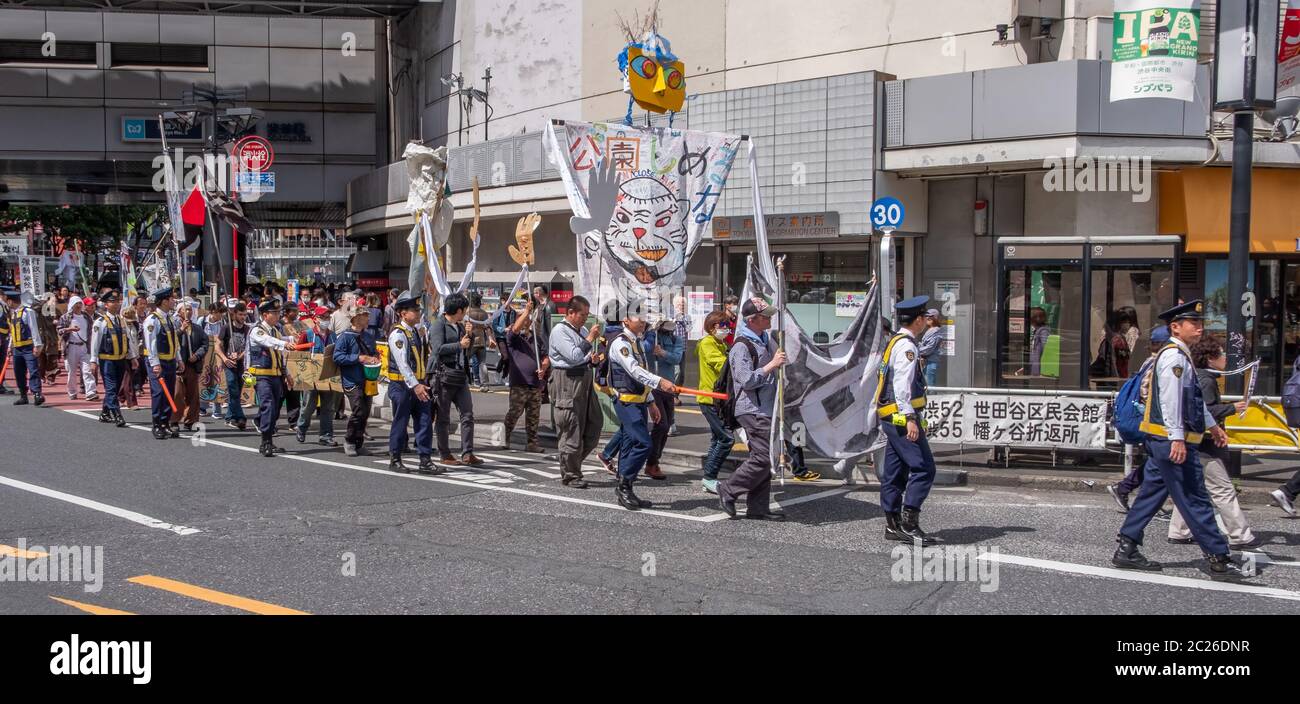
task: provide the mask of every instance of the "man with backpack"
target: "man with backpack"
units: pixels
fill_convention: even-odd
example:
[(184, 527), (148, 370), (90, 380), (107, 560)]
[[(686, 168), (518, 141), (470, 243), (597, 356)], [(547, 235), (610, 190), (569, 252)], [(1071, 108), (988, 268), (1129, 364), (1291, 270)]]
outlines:
[(1214, 580), (1239, 579), (1245, 575), (1232, 560), (1228, 543), (1217, 527), (1213, 508), (1206, 490), (1197, 446), (1207, 433), (1220, 448), (1227, 445), (1227, 435), (1214, 419), (1204, 401), (1189, 348), (1199, 340), (1203, 332), (1203, 301), (1193, 300), (1164, 312), (1159, 317), (1170, 324), (1171, 342), (1160, 351), (1152, 370), (1149, 394), (1140, 428), (1144, 435), (1148, 459), (1143, 485), (1117, 537), (1118, 546), (1111, 561), (1119, 568), (1157, 571), (1162, 568), (1159, 563), (1149, 560), (1138, 551), (1145, 529), (1167, 497), (1171, 497), (1207, 558), (1208, 572)]
[(744, 303), (740, 310), (746, 325), (735, 337), (735, 343), (728, 354), (727, 366), (730, 379), (730, 395), (734, 405), (732, 410), (736, 423), (745, 430), (749, 453), (745, 461), (723, 482), (716, 486), (721, 508), (733, 519), (737, 517), (736, 500), (743, 495), (746, 501), (746, 518), (761, 520), (785, 520), (784, 512), (770, 510), (771, 466), (769, 440), (777, 387), (776, 371), (787, 363), (785, 353), (776, 349), (775, 344), (768, 334), (776, 309), (761, 298), (754, 297)]
[(598, 444), (603, 424), (603, 416), (595, 393), (593, 374), (593, 346), (601, 331), (597, 325), (587, 329), (582, 327), (589, 317), (590, 303), (583, 296), (574, 296), (567, 303), (563, 320), (552, 329), (548, 342), (552, 370), (548, 381), (557, 426), (559, 459), (562, 485), (580, 489), (587, 488), (581, 468), (586, 458)]

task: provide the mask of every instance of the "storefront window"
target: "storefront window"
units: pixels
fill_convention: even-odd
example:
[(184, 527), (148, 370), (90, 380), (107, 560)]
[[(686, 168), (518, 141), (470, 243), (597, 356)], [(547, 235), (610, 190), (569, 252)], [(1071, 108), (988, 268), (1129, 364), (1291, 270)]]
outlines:
[[(772, 249), (773, 257), (784, 256), (785, 294), (788, 309), (804, 330), (818, 342), (830, 342), (845, 331), (856, 314), (856, 309), (836, 304), (845, 300), (862, 300), (865, 296), (871, 276), (868, 248), (865, 241), (859, 249), (804, 248)], [(740, 295), (744, 285), (748, 252), (731, 248), (727, 254), (727, 277), (724, 295)]]
[(1094, 260), (1091, 270), (1090, 332), (1088, 349), (1091, 353), (1088, 373), (1091, 386), (1096, 389), (1117, 390), (1151, 353), (1149, 342), (1151, 329), (1160, 324), (1158, 315), (1174, 305), (1172, 264), (1143, 265), (1127, 264), (1107, 264)]
[(1077, 388), (1080, 376), (1081, 307), (1074, 303), (1082, 290), (1083, 276), (1081, 267), (1072, 265), (1044, 264), (1040, 265), (1019, 265), (1005, 268), (1003, 274), (1005, 340), (1001, 352), (1001, 379), (1009, 385), (1054, 388)]

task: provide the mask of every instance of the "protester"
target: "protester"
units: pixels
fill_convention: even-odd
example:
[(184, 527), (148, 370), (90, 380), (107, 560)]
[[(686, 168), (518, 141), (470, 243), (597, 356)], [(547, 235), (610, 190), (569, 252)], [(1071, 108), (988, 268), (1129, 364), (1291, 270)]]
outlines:
[(505, 441), (508, 447), (511, 434), (520, 416), (524, 415), (526, 434), (525, 453), (543, 453), (539, 442), (538, 433), (542, 393), (551, 364), (548, 354), (548, 341), (535, 334), (536, 325), (532, 324), (533, 316), (539, 313), (537, 298), (529, 300), (524, 312), (506, 332), (506, 353), (510, 355), (509, 380), (510, 404), (505, 420)]
[(180, 345), (178, 359), (184, 363), (178, 378), (179, 383), (175, 398), (178, 408), (178, 418), (183, 430), (192, 431), (200, 416), (200, 396), (201, 384), (200, 379), (209, 348), (209, 338), (204, 328), (193, 321), (194, 305), (189, 303), (183, 303), (178, 309), (180, 324), (177, 334)]
[[(218, 386), (225, 388), (224, 367), (217, 358), (215, 338), (220, 338), (227, 308), (223, 302), (214, 301), (208, 305), (207, 313), (202, 322), (203, 331), (209, 338), (208, 355), (204, 362), (200, 380), (201, 389), (200, 404), (200, 415), (209, 415), (213, 418), (222, 417), (220, 397), (216, 390)], [(203, 400), (210, 397), (211, 401)]]
[[(354, 293), (349, 292), (341, 296), (339, 305), (330, 318), (328, 327), (337, 335), (351, 328), (352, 315), (358, 308), (356, 304), (357, 298)], [(365, 312), (369, 314), (368, 310), (361, 308)], [(367, 319), (367, 327), (369, 324), (369, 319)]]
[(220, 334), (216, 341), (217, 356), (224, 370), (227, 392), (226, 425), (241, 431), (247, 429), (247, 422), (242, 403), (246, 363), (247, 343), (250, 327), (245, 321), (246, 309), (238, 299), (232, 299), (228, 304), (229, 321), (221, 327)]
[(515, 310), (510, 299), (510, 291), (502, 290), (499, 307), (491, 318), (491, 325), (497, 348), (501, 352), (495, 372), (503, 380), (507, 378), (509, 361), (509, 355), (505, 353), (505, 331), (511, 327), (519, 315)]
[[(462, 464), (477, 466), (484, 463), (474, 455), (474, 425), (473, 400), (469, 388), (467, 354), (471, 341), (462, 321), (470, 303), (464, 294), (455, 293), (445, 298), (443, 314), (430, 325), (429, 338), (435, 361), (435, 371), (438, 380), (435, 428), (441, 463), (454, 466)], [(455, 405), (460, 419), (460, 435), (461, 455), (458, 461), (451, 453), (449, 443), (450, 408)]]
[[(66, 387), (69, 399), (76, 400), (79, 388), (87, 402), (98, 400), (95, 373), (95, 368), (89, 348), (93, 323), (87, 304), (79, 298), (73, 298), (66, 313), (60, 318), (57, 331), (63, 341), (65, 366), (67, 374)], [(87, 299), (93, 304), (93, 299)]]
[(918, 347), (917, 354), (920, 358), (922, 363), (924, 376), (927, 386), (936, 386), (943, 338), (939, 309), (930, 308), (925, 314), (926, 327)]
[(532, 299), (535, 303), (536, 314), (534, 334), (538, 335), (540, 339), (548, 339), (553, 328), (552, 315), (554, 311), (554, 306), (550, 300), (546, 287), (538, 285), (534, 287), (532, 293)]
[(553, 328), (549, 340), (548, 351), (553, 370), (549, 378), (549, 386), (558, 438), (558, 451), (562, 485), (583, 490), (588, 487), (581, 468), (586, 458), (598, 444), (603, 424), (603, 416), (597, 399), (592, 365), (594, 361), (593, 345), (600, 334), (599, 328), (594, 325), (589, 329), (582, 327), (590, 315), (590, 303), (583, 296), (574, 296), (566, 304), (566, 312), (562, 321)]
[(349, 328), (338, 335), (333, 355), (333, 359), (340, 369), (341, 383), (351, 411), (344, 440), (344, 449), (347, 456), (354, 457), (364, 453), (365, 427), (371, 411), (372, 397), (366, 389), (365, 365), (380, 365), (376, 344), (366, 329), (369, 319), (368, 311), (356, 310), (353, 315)]
[[(317, 413), (320, 430), (318, 444), (329, 447), (338, 446), (334, 439), (333, 426), (336, 409), (340, 399), (340, 393), (336, 391), (312, 388), (301, 390), (301, 410), (296, 426), (296, 438), (299, 443), (305, 443), (307, 433), (313, 413)], [(322, 324), (321, 318), (329, 312), (323, 307), (315, 306), (305, 321), (307, 327), (302, 341), (312, 344), (309, 353), (322, 355), (331, 352), (330, 346), (336, 343), (335, 333)]]
[[(647, 331), (643, 343), (651, 371), (670, 382), (677, 377), (678, 369), (684, 356), (685, 340), (676, 336), (674, 322), (667, 318), (661, 318), (655, 328)], [(676, 393), (652, 389), (653, 402), (658, 410), (658, 419), (651, 430), (651, 448), (646, 460), (645, 474), (652, 479), (662, 481), (667, 479), (659, 467), (659, 461), (675, 421)]]
[[(290, 304), (283, 307), (281, 314), (281, 322), (280, 327), (283, 336), (295, 343), (301, 343), (306, 341), (306, 334), (309, 326), (298, 318), (302, 310), (298, 304)], [(300, 417), (302, 397), (300, 391), (293, 388), (291, 379), (285, 374), (286, 392), (284, 396), (284, 406), (287, 422), (290, 428), (296, 428)]]
[(488, 322), (489, 318), (487, 313), (482, 307), (482, 296), (476, 292), (470, 292), (468, 296), (470, 304), (466, 317), (471, 339), (471, 345), (469, 351), (470, 384), (482, 392), (489, 390), (483, 382), (483, 371), (488, 349), (496, 347)]
[[(728, 348), (725, 341), (733, 333), (733, 324), (725, 311), (718, 310), (710, 313), (705, 319), (703, 326), (705, 336), (698, 344), (696, 349), (699, 365), (699, 389), (711, 392), (727, 360)], [(711, 442), (703, 462), (704, 477), (701, 483), (703, 490), (708, 493), (717, 494), (718, 476), (722, 465), (734, 447), (734, 437), (724, 423), (712, 398), (702, 396), (698, 398), (699, 409), (709, 426), (711, 434)]]

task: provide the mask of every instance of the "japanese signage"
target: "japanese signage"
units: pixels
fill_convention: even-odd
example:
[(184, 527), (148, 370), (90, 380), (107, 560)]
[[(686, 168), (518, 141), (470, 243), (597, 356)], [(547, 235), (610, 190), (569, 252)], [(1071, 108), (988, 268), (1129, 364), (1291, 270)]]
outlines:
[(1282, 36), (1279, 46), (1278, 65), (1278, 80), (1277, 89), (1279, 93), (1295, 85), (1300, 76), (1300, 0), (1290, 0), (1287, 6)]
[(688, 339), (695, 340), (701, 339), (704, 335), (703, 328), (705, 318), (713, 311), (715, 302), (715, 294), (711, 292), (688, 292), (688, 306), (687, 311), (691, 320), (691, 328), (688, 335)]
[(935, 297), (934, 302), (939, 305), (942, 342), (940, 346), (941, 356), (956, 356), (956, 304), (960, 295), (960, 281), (935, 281)]
[[(766, 217), (766, 230), (769, 240), (812, 238), (829, 238), (838, 237), (840, 228), (839, 212), (825, 212), (788, 215), (774, 215)], [(751, 240), (756, 237), (753, 217), (716, 217), (713, 221), (712, 231), (714, 240)]]
[(1194, 100), (1200, 29), (1199, 0), (1116, 0), (1113, 22), (1113, 48), (1110, 102), (1139, 98), (1169, 98), (1187, 101)]
[(842, 291), (836, 291), (835, 316), (852, 318), (857, 317), (858, 313), (865, 305), (867, 292), (863, 291), (850, 292)]
[(237, 173), (236, 190), (240, 193), (250, 194), (255, 193), (274, 193), (276, 189), (276, 172), (260, 171), (242, 171)]
[(27, 255), (28, 247), (27, 239), (22, 237), (16, 238), (0, 238), (0, 257), (17, 256)]
[[(121, 136), (122, 142), (162, 142), (162, 126), (156, 117), (121, 117), (121, 123), (122, 129)], [(185, 142), (194, 143), (203, 141), (203, 122), (197, 122), (184, 130), (177, 124), (168, 124), (166, 128), (166, 138), (168, 142)]]
[(1108, 433), (1109, 399), (1062, 396), (1026, 396), (965, 393), (929, 395), (925, 413), (927, 438), (934, 443), (996, 446), (1023, 445), (1046, 448), (1104, 449)]
[(32, 294), (36, 299), (45, 294), (45, 281), (44, 268), (45, 256), (19, 256), (19, 275), (21, 283), (21, 291)]

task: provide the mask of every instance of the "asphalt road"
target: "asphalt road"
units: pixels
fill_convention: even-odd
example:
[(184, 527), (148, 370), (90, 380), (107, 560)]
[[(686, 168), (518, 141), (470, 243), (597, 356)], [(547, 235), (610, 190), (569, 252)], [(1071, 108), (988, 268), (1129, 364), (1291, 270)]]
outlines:
[[(1167, 566), (1154, 576), (1110, 569), (1109, 558), (1122, 517), (1108, 499), (1086, 494), (958, 488), (936, 489), (925, 506), (923, 524), (953, 550), (946, 575), (943, 560), (885, 541), (877, 494), (873, 486), (840, 487), (837, 482), (778, 487), (775, 496), (793, 518), (785, 524), (725, 519), (712, 496), (701, 493), (697, 474), (671, 474), (667, 482), (642, 481), (637, 488), (656, 508), (633, 514), (616, 506), (610, 479), (591, 462), (591, 490), (563, 489), (553, 463), (542, 456), (487, 449), (488, 467), (433, 478), (389, 473), (379, 440), (370, 456), (347, 459), (340, 450), (299, 444), (287, 433), (276, 440), (291, 452), (270, 460), (256, 454), (257, 436), (209, 424), (203, 438), (158, 441), (149, 436), (147, 411), (127, 412), (130, 430), (102, 424), (76, 406), (15, 408), (0, 398), (0, 547), (0, 562), (24, 545), (36, 561), (53, 546), (102, 546), (102, 587), (88, 593), (81, 582), (22, 581), (0, 569), (0, 612), (65, 614), (105, 609), (134, 613), (588, 613), (1300, 613), (1300, 525), (1274, 507), (1256, 507), (1247, 514), (1267, 546), (1253, 559), (1262, 573), (1242, 587), (1212, 582), (1197, 569), (1198, 548), (1165, 544), (1163, 522), (1148, 529), (1147, 554)], [(372, 435), (385, 436), (387, 425), (372, 423)], [(480, 423), (498, 420), (481, 412)]]

